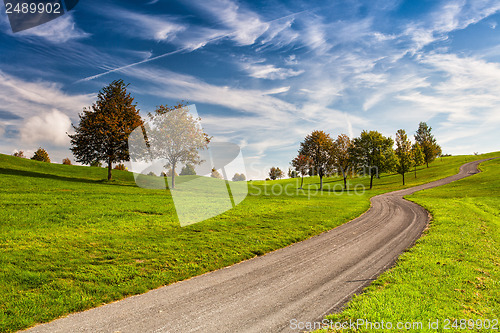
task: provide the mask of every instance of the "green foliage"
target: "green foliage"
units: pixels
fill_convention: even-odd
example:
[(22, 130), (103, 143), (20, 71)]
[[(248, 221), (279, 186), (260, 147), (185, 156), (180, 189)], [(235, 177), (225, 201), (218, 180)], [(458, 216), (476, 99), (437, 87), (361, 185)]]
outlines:
[[(406, 198), (428, 209), (434, 215), (427, 233), (416, 242), (415, 246), (401, 255), (394, 267), (384, 273), (362, 293), (354, 298), (341, 313), (333, 314), (327, 317), (335, 322), (361, 318), (373, 322), (423, 322), (427, 332), (427, 322), (440, 320), (440, 333), (443, 327), (443, 320), (450, 319), (452, 324), (455, 319), (474, 320), (496, 319), (500, 317), (500, 289), (498, 283), (500, 279), (500, 259), (498, 250), (500, 246), (500, 159), (483, 162), (480, 168), (485, 172), (442, 186), (416, 193)], [(380, 330), (363, 330), (363, 332), (380, 332)], [(477, 328), (465, 331), (484, 331)], [(450, 323), (451, 331), (464, 331), (460, 329), (453, 330)], [(350, 329), (342, 332), (358, 332)]]
[(402, 175), (403, 185), (405, 185), (405, 173), (409, 172), (414, 163), (412, 156), (412, 150), (411, 143), (408, 139), (406, 132), (402, 128), (396, 132), (396, 149), (395, 151), (397, 163), (396, 166), (396, 171)]
[(13, 155), (14, 157), (25, 158), (27, 157), (24, 155), (24, 151), (21, 150), (16, 152)]
[[(319, 180), (317, 176), (304, 178), (304, 190), (298, 190), (298, 179), (286, 179), (271, 181), (255, 181), (249, 184), (249, 196), (240, 204), (231, 210), (203, 222), (180, 229), (169, 190), (150, 190), (136, 187), (132, 172), (113, 171), (115, 182), (102, 182), (106, 169), (43, 163), (0, 154), (0, 171), (2, 182), (0, 189), (0, 271), (0, 332), (10, 332), (126, 297), (227, 266), (308, 238), (338, 226), (358, 216), (370, 207), (370, 198), (375, 195), (402, 188), (399, 175), (382, 174), (376, 190), (353, 196), (349, 191), (333, 194), (335, 186), (342, 183), (341, 177), (324, 178), (324, 191), (319, 191)], [(406, 186), (412, 186), (446, 177), (456, 173), (460, 164), (486, 156), (446, 157), (419, 170), (419, 179), (409, 179)], [(389, 297), (402, 304), (401, 296), (425, 286), (410, 284), (407, 289)], [(368, 186), (370, 180), (365, 177), (349, 179), (348, 185), (352, 188), (357, 185)], [(483, 229), (471, 224), (476, 236)], [(387, 303), (381, 302), (374, 309), (383, 309)], [(282, 195), (270, 195), (273, 186), (275, 191)], [(357, 317), (375, 311), (370, 309)], [(497, 183), (492, 183), (492, 187), (500, 188)], [(428, 294), (427, 301), (435, 299)], [(449, 242), (441, 242), (444, 248)], [(463, 191), (464, 196), (472, 192)]]
[(305, 137), (304, 142), (300, 143), (299, 155), (304, 155), (311, 159), (312, 163), (311, 169), (313, 169), (320, 178), (320, 189), (322, 189), (323, 181), (323, 177), (331, 171), (333, 163), (332, 157), (333, 141), (329, 134), (322, 131), (314, 131), (309, 135)]
[(282, 170), (278, 167), (271, 167), (270, 171), (269, 172), (269, 178), (272, 180), (280, 179), (284, 177), (284, 174)]
[(350, 150), (349, 151), (355, 164), (358, 168), (362, 168), (364, 172), (366, 169), (370, 178), (370, 190), (373, 186), (373, 178), (383, 172), (390, 172), (394, 170), (395, 164), (395, 158), (393, 148), (393, 139), (385, 137), (380, 133), (376, 131), (362, 131), (360, 137), (354, 139)]
[(292, 168), (288, 168), (288, 177), (291, 178), (297, 178), (299, 176), (297, 171), (295, 170), (290, 169)]
[(71, 138), (71, 150), (76, 158), (76, 161), (86, 164), (90, 164), (95, 161), (106, 162), (108, 166), (108, 180), (112, 179), (112, 164), (130, 159), (127, 140), (132, 130), (144, 124), (134, 103), (134, 99), (127, 91), (127, 85), (121, 80), (115, 80), (99, 92), (97, 100), (90, 109), (84, 108), (83, 112), (80, 116), (80, 122), (78, 126), (73, 126), (76, 133), (68, 136)]
[(39, 148), (34, 154), (31, 158), (31, 160), (46, 162), (50, 163), (51, 161), (47, 152), (45, 149)]
[(424, 156), (424, 160), (428, 168), (430, 162), (431, 162), (438, 156), (442, 153), (441, 148), (437, 143), (434, 137), (431, 132), (432, 128), (428, 126), (425, 122), (420, 122), (419, 127), (415, 135), (415, 139), (422, 149)]
[(415, 179), (417, 176), (417, 172), (416, 174), (417, 167), (425, 163), (423, 152), (419, 144), (417, 143), (416, 143), (412, 145), (411, 155), (412, 157), (412, 164), (414, 168), (415, 174)]
[(90, 166), (93, 167), (102, 167), (102, 163), (100, 161), (96, 160), (95, 160), (91, 162), (90, 161)]
[(232, 179), (232, 181), (244, 181), (246, 180), (246, 176), (242, 173), (241, 174), (235, 173), (235, 174)]
[(62, 160), (62, 164), (65, 165), (72, 165), (71, 160), (69, 158), (65, 158)]
[(186, 164), (182, 169), (180, 173), (181, 176), (188, 175), (196, 175), (196, 172), (194, 166), (191, 164)]

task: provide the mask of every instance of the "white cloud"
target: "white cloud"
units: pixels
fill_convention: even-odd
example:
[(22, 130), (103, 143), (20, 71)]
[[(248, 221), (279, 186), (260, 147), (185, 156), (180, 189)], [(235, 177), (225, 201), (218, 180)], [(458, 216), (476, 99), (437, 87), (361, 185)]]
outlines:
[(95, 94), (69, 95), (63, 92), (61, 86), (52, 82), (42, 81), (38, 81), (32, 82), (23, 80), (0, 71), (0, 104), (3, 109), (16, 115), (22, 118), (30, 117), (35, 112), (48, 112), (55, 108), (70, 116), (75, 116), (81, 111), (83, 107), (88, 106), (95, 100)]
[(13, 34), (13, 36), (18, 36), (22, 38), (41, 38), (57, 44), (65, 43), (71, 40), (75, 40), (89, 37), (91, 35), (78, 28), (74, 20), (72, 13), (70, 12), (58, 18), (36, 27)]
[(263, 79), (277, 80), (277, 79), (281, 80), (300, 75), (300, 74), (304, 73), (304, 70), (295, 70), (288, 68), (282, 68), (276, 67), (271, 64), (263, 65), (265, 64), (247, 63), (242, 65), (243, 68), (251, 77)]
[(69, 143), (69, 138), (66, 133), (71, 131), (71, 120), (67, 115), (55, 109), (49, 113), (45, 113), (28, 118), (24, 123), (20, 129), (21, 141), (26, 144), (39, 143), (47, 143), (59, 146), (67, 146)]

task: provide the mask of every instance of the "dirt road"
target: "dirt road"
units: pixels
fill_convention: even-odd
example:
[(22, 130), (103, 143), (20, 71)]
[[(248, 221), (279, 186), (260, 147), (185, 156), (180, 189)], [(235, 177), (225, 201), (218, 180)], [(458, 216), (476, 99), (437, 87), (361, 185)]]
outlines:
[(478, 172), (477, 167), (481, 160), (462, 165), (459, 174), (427, 184), (381, 195), (372, 198), (372, 207), (360, 217), (330, 231), (280, 250), (210, 273), (97, 308), (74, 314), (47, 324), (34, 327), (29, 332), (218, 332), (292, 332), (291, 323), (320, 321), (324, 315), (338, 309), (348, 301), (353, 294), (361, 290), (382, 272), (392, 265), (400, 254), (418, 239), (429, 222), (428, 212), (414, 203), (404, 200), (403, 196), (421, 190), (449, 183)]

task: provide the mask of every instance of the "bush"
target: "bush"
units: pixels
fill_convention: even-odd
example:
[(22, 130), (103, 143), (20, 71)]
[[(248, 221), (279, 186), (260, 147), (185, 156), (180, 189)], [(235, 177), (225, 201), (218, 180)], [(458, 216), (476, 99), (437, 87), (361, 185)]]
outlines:
[(151, 172), (148, 173), (148, 176), (156, 176), (156, 174), (155, 173), (151, 171)]
[(26, 156), (25, 156), (23, 151), (21, 150), (19, 151), (14, 153), (13, 156), (16, 157), (22, 158), (26, 158)]
[(186, 164), (182, 169), (180, 173), (181, 176), (188, 175), (196, 175), (196, 172), (194, 166), (190, 164)]
[(211, 176), (213, 178), (223, 179), (222, 175), (215, 169), (212, 169)]
[(51, 162), (48, 154), (46, 150), (45, 149), (39, 148), (34, 154), (31, 160), (46, 162), (50, 163)]
[(126, 171), (127, 169), (125, 165), (120, 163), (121, 164), (117, 164), (114, 168), (116, 170)]
[(69, 158), (65, 158), (62, 160), (62, 164), (65, 165), (72, 165), (71, 160)]
[(91, 167), (102, 167), (102, 163), (100, 161), (96, 160), (94, 162), (93, 160), (90, 164)]
[(235, 174), (232, 179), (232, 181), (245, 181), (246, 179), (245, 175), (243, 173), (241, 174), (235, 173)]

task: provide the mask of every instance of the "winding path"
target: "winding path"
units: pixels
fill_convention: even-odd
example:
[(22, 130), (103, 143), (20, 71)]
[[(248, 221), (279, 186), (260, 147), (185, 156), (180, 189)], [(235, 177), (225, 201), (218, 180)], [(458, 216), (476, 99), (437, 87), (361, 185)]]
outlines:
[(330, 231), (265, 255), (219, 270), (135, 296), (34, 327), (28, 332), (183, 332), (291, 332), (290, 319), (304, 322), (319, 321), (327, 314), (339, 309), (350, 299), (353, 294), (360, 291), (382, 272), (392, 265), (400, 254), (418, 239), (429, 222), (429, 214), (425, 209), (402, 198), (417, 191), (443, 185), (479, 172), (476, 167), (482, 160), (464, 164), (457, 175), (419, 186), (375, 196), (371, 199), (372, 207), (363, 215)]

